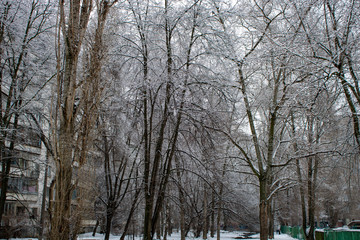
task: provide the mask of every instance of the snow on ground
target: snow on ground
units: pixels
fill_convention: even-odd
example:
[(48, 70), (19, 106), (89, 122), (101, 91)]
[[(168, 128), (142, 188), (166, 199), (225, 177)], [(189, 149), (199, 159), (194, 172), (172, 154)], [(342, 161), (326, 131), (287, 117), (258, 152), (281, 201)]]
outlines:
[[(235, 240), (235, 238), (242, 236), (243, 232), (221, 232), (221, 240)], [(97, 234), (93, 238), (92, 233), (85, 233), (87, 234), (83, 234), (79, 235), (78, 240), (103, 240), (105, 235)], [(275, 234), (275, 240), (297, 240), (285, 234)], [(173, 233), (172, 235), (167, 237), (167, 240), (180, 240), (180, 233)], [(125, 240), (141, 240), (141, 237), (126, 236)], [(38, 240), (35, 238), (17, 238), (15, 239), (13, 238), (9, 240)], [(251, 235), (249, 239), (256, 239), (254, 240), (260, 239), (260, 234), (254, 234), (256, 235)], [(111, 235), (109, 240), (119, 240), (121, 236), (115, 236)], [(186, 239), (189, 240), (202, 240), (202, 238), (187, 237)], [(216, 237), (214, 238), (209, 237), (208, 240), (216, 240)]]
[[(242, 236), (243, 232), (221, 232), (221, 240), (235, 240), (235, 238)], [(89, 233), (85, 234), (79, 235), (78, 239), (81, 240), (103, 240), (105, 236), (98, 234), (94, 237), (93, 238), (91, 233)], [(275, 240), (297, 240), (285, 234), (276, 234), (275, 236)], [(180, 233), (173, 233), (172, 235), (167, 237), (167, 240), (180, 240)], [(137, 237), (133, 238), (133, 236), (129, 236), (124, 239), (126, 240), (141, 240), (141, 237)], [(260, 239), (260, 234), (256, 234), (249, 237), (252, 237), (250, 238), (248, 239)], [(188, 237), (185, 239), (190, 240), (202, 240), (202, 236), (201, 238)], [(119, 240), (120, 236), (112, 236), (111, 235), (110, 240)], [(216, 240), (216, 237), (214, 238), (209, 237), (208, 240)]]

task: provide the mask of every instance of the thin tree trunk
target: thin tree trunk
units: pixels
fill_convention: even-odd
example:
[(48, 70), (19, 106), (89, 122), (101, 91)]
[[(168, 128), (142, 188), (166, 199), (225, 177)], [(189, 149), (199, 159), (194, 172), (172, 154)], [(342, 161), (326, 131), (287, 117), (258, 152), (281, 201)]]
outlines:
[(296, 165), (297, 169), (298, 181), (300, 185), (299, 187), (300, 195), (301, 206), (302, 218), (302, 228), (305, 229), (307, 228), (307, 216), (306, 207), (305, 196), (305, 192), (303, 184), (304, 184), (302, 178), (300, 163), (300, 160), (298, 159), (296, 159)]
[(123, 233), (120, 238), (120, 240), (124, 240), (127, 232), (129, 228), (131, 221), (132, 217), (134, 214), (137, 204), (140, 194), (140, 189), (136, 191), (134, 200), (131, 206), (130, 212), (125, 225)]
[(42, 199), (41, 210), (40, 222), (39, 233), (39, 240), (42, 240), (43, 236), (44, 229), (45, 211), (47, 186), (48, 170), (48, 157), (46, 158), (45, 171), (43, 187)]
[(131, 220), (137, 206), (138, 199), (140, 195), (140, 188), (136, 191), (135, 195), (130, 211), (130, 212), (127, 219), (126, 224), (124, 228), (123, 232), (120, 238), (120, 240), (124, 240), (129, 227), (131, 222)]
[(178, 191), (180, 216), (180, 228), (181, 240), (185, 240), (185, 199), (184, 194), (181, 183), (181, 178), (180, 165), (179, 160), (177, 156), (175, 156), (175, 162), (177, 170), (176, 172), (178, 184)]
[(220, 183), (219, 200), (218, 199), (217, 214), (217, 240), (220, 240), (221, 234), (220, 235), (221, 225), (221, 221), (222, 205), (222, 197), (223, 189), (223, 185), (224, 184)]
[[(212, 191), (212, 195), (211, 210), (211, 216), (210, 223), (211, 221), (210, 230), (210, 236), (213, 238), (215, 235), (215, 193), (216, 192)], [(213, 189), (215, 189), (215, 186), (213, 186)]]
[[(298, 179), (300, 196), (301, 207), (302, 217), (302, 228), (305, 229), (307, 228), (307, 214), (306, 210), (305, 193), (304, 185), (302, 177), (300, 162), (299, 158), (298, 160), (297, 158), (295, 162), (296, 164), (296, 170)], [(294, 115), (293, 117), (293, 112), (290, 113), (291, 121), (292, 133), (292, 137), (295, 138), (296, 133)], [(298, 152), (298, 147), (296, 141), (294, 141), (292, 145), (293, 145), (293, 147), (295, 154)]]
[(167, 233), (170, 237), (172, 234), (172, 218), (170, 206), (169, 202), (168, 201), (166, 208), (166, 223), (167, 229)]
[(201, 237), (205, 240), (207, 239), (208, 227), (208, 208), (207, 191), (206, 185), (204, 182), (204, 191), (203, 208), (203, 237)]
[(314, 190), (315, 185), (314, 178), (313, 161), (314, 161), (312, 156), (308, 161), (308, 182), (307, 180), (308, 188), (308, 222), (309, 232), (305, 233), (306, 237), (307, 240), (314, 240), (314, 226), (315, 218), (314, 220), (315, 214), (315, 188)]
[(9, 155), (6, 155), (4, 154), (5, 150), (4, 144), (2, 144), (1, 154), (2, 170), (3, 170), (1, 174), (1, 185), (0, 206), (0, 221), (2, 221), (2, 219), (4, 212), (6, 199), (8, 187), (8, 183), (10, 170), (11, 164), (11, 159)]
[(97, 229), (100, 223), (99, 218), (98, 220), (97, 218), (96, 223), (93, 230), (92, 236), (94, 237), (96, 235)]

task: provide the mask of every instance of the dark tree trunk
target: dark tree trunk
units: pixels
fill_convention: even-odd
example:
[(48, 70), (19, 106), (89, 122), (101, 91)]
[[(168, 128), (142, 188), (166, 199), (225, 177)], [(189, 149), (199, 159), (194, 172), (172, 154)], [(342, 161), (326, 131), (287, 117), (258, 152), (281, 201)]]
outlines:
[(8, 183), (10, 170), (11, 164), (10, 166), (11, 161), (10, 157), (6, 157), (5, 153), (4, 155), (5, 150), (3, 147), (1, 150), (1, 156), (2, 168), (3, 170), (1, 174), (1, 182), (0, 209), (0, 221), (1, 223), (4, 212), (6, 199), (8, 187)]
[(181, 239), (179, 240), (185, 240), (186, 235), (185, 232), (185, 198), (184, 193), (182, 187), (181, 180), (181, 176), (179, 159), (175, 156), (175, 162), (177, 170), (176, 172), (177, 176), (178, 184), (178, 195), (179, 199), (180, 217), (180, 229)]
[(97, 229), (100, 223), (101, 222), (97, 219), (96, 223), (93, 230), (92, 236), (94, 237), (96, 235)]
[(124, 240), (127, 232), (129, 228), (132, 218), (133, 215), (137, 206), (139, 195), (140, 197), (140, 188), (137, 190), (136, 191), (135, 196), (133, 201), (132, 204), (127, 220), (122, 234), (120, 238), (120, 240)]
[(108, 208), (107, 213), (106, 220), (105, 231), (105, 235), (104, 240), (109, 240), (110, 235), (111, 231), (112, 221), (114, 214), (114, 209), (110, 208)]
[(201, 237), (205, 240), (207, 239), (208, 229), (208, 204), (206, 184), (204, 184), (204, 192), (203, 209), (203, 227), (203, 237)]
[(269, 227), (269, 239), (274, 239), (274, 212), (273, 205), (272, 205), (274, 200), (272, 199), (271, 199), (268, 204), (268, 210), (269, 224), (268, 229)]
[[(210, 236), (213, 238), (215, 235), (215, 195), (214, 191), (212, 191), (212, 195), (211, 210), (211, 214), (210, 223), (211, 221), (210, 230)], [(213, 186), (213, 189), (215, 189), (215, 186)]]
[(260, 202), (259, 209), (260, 229), (260, 240), (267, 240), (268, 238), (268, 233), (269, 229), (268, 226), (268, 206), (266, 188), (267, 190), (267, 180), (260, 179)]

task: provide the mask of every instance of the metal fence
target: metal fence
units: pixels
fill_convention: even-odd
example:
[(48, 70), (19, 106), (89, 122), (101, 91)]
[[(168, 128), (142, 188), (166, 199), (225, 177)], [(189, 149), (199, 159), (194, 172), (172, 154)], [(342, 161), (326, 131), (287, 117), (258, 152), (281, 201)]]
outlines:
[[(322, 229), (320, 230), (316, 230), (315, 233), (315, 239), (318, 240), (360, 240), (360, 232), (359, 230), (343, 229), (340, 230), (336, 229)], [(294, 238), (301, 240), (304, 240), (305, 238), (304, 232), (301, 227), (295, 226), (296, 227), (285, 226), (281, 226), (281, 232), (285, 234), (287, 234)]]

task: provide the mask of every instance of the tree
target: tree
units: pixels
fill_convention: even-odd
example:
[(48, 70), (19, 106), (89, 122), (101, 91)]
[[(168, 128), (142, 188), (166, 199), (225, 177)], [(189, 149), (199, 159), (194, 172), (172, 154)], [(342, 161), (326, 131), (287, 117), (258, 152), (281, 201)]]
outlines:
[[(91, 49), (89, 55), (89, 61), (85, 68), (87, 73), (80, 82), (78, 78), (79, 58), (93, 7), (93, 0), (75, 1), (70, 1), (67, 7), (64, 0), (60, 0), (59, 5), (59, 15), (60, 17), (57, 36), (58, 43), (57, 54), (57, 68), (56, 111), (53, 117), (52, 129), (52, 133), (56, 167), (55, 184), (55, 200), (53, 208), (51, 211), (51, 230), (50, 235), (51, 239), (69, 239), (70, 233), (71, 195), (77, 185), (73, 181), (73, 168), (74, 164), (81, 168), (86, 162), (86, 158), (88, 147), (91, 141), (91, 131), (97, 117), (97, 110), (102, 96), (102, 92), (104, 85), (101, 78), (101, 70), (103, 59), (105, 53), (104, 49), (103, 36), (107, 16), (111, 8), (117, 1), (108, 1), (102, 0), (96, 1), (97, 13), (96, 29), (91, 44)], [(61, 54), (60, 38), (62, 34), (64, 45), (64, 57)], [(64, 66), (60, 66), (63, 58)], [(72, 236), (76, 238), (76, 231)]]
[[(289, 84), (287, 82), (288, 74), (284, 66), (286, 63), (286, 57), (277, 57), (270, 52), (270, 66), (272, 73), (268, 74), (269, 78), (263, 79), (265, 87), (265, 94), (270, 97), (265, 101), (269, 108), (264, 111), (264, 119), (266, 119), (264, 131), (261, 130), (262, 126), (258, 122), (256, 115), (261, 114), (254, 102), (250, 97), (260, 93), (253, 93), (251, 85), (256, 85), (256, 82), (250, 83), (249, 79), (252, 73), (250, 69), (247, 68), (249, 59), (260, 48), (277, 17), (283, 12), (281, 11), (272, 13), (273, 5), (269, 3), (259, 3), (255, 1), (254, 5), (251, 10), (261, 15), (264, 20), (262, 28), (258, 30), (257, 35), (252, 36), (253, 40), (247, 48), (244, 53), (238, 53), (236, 45), (232, 42), (227, 42), (229, 49), (225, 49), (225, 58), (233, 62), (238, 75), (237, 76), (236, 86), (241, 92), (249, 129), (252, 146), (249, 150), (240, 145), (232, 136), (233, 134), (225, 133), (233, 144), (241, 153), (246, 163), (258, 180), (259, 186), (259, 209), (260, 231), (261, 239), (267, 239), (269, 231), (268, 228), (268, 206), (271, 195), (269, 191), (269, 187), (271, 183), (272, 170), (275, 164), (274, 159), (276, 152), (275, 145), (277, 141), (281, 140), (282, 136), (276, 136), (278, 131), (281, 135), (281, 127), (278, 126), (278, 116), (283, 105), (286, 99), (287, 88)], [(229, 35), (229, 30), (224, 18), (223, 13), (219, 6), (214, 1), (214, 5), (216, 12), (216, 16), (221, 26), (224, 35), (224, 39), (232, 39)], [(259, 139), (260, 130), (265, 138)], [(244, 26), (244, 31), (251, 27)], [(261, 20), (256, 19), (258, 25)], [(255, 156), (251, 156), (254, 152)], [(259, 82), (260, 87), (262, 82)]]
[[(138, 59), (141, 64), (141, 78), (139, 88), (141, 99), (137, 104), (142, 114), (142, 121), (141, 125), (143, 138), (143, 171), (145, 202), (144, 231), (144, 239), (148, 240), (153, 238), (165, 201), (165, 195), (173, 163), (174, 156), (177, 150), (177, 143), (186, 100), (188, 71), (190, 64), (192, 47), (195, 41), (194, 33), (195, 24), (189, 32), (191, 38), (187, 41), (185, 50), (178, 51), (174, 44), (183, 40), (177, 34), (177, 30), (188, 13), (192, 13), (200, 1), (195, 1), (182, 9), (174, 10), (172, 1), (165, 0), (161, 5), (155, 4), (160, 11), (150, 7), (150, 2), (142, 3), (135, 1), (128, 1), (129, 8), (132, 13), (132, 18), (139, 38), (135, 41), (126, 38), (133, 48), (138, 50), (137, 55), (133, 59)], [(179, 58), (182, 62), (177, 66), (175, 59), (175, 52), (180, 52)], [(157, 14), (162, 17), (159, 24), (156, 18), (152, 19), (150, 14)], [(152, 44), (154, 39), (160, 42), (161, 47)], [(164, 63), (158, 59), (159, 55), (167, 59)], [(181, 64), (185, 65), (185, 70), (181, 69)], [(186, 58), (180, 58), (181, 53)], [(177, 74), (182, 78), (176, 79)], [(159, 35), (164, 37), (159, 39)]]
[[(359, 120), (357, 115), (357, 109), (359, 102), (357, 96), (357, 72), (354, 67), (352, 60), (357, 54), (357, 49), (354, 38), (357, 36), (356, 26), (358, 10), (355, 1), (346, 1), (342, 2), (330, 1), (324, 0), (306, 5), (299, 3), (291, 3), (294, 9), (297, 17), (300, 24), (301, 34), (306, 41), (304, 44), (306, 53), (298, 53), (309, 57), (305, 57), (313, 68), (308, 70), (317, 78), (311, 81), (311, 87), (307, 86), (311, 95), (313, 87), (318, 85), (318, 82), (323, 82), (314, 95), (312, 103), (304, 104), (309, 111), (305, 112), (307, 117), (304, 123), (308, 126), (306, 130), (309, 149), (309, 154), (315, 154), (307, 158), (307, 169), (304, 174), (300, 158), (296, 160), (300, 186), (300, 191), (302, 210), (302, 223), (303, 229), (309, 227), (309, 232), (306, 233), (306, 239), (314, 239), (313, 233), (315, 226), (315, 216), (317, 198), (317, 194), (321, 194), (321, 187), (316, 180), (319, 173), (319, 167), (323, 160), (320, 154), (316, 154), (320, 147), (326, 134), (331, 134), (333, 143), (338, 142), (337, 134), (333, 134), (334, 128), (326, 127), (329, 123), (329, 118), (335, 115), (333, 109), (335, 105), (342, 105), (338, 97), (337, 87), (338, 83), (342, 90), (342, 96), (347, 104), (352, 122), (354, 138), (358, 149), (359, 143)], [(323, 118), (324, 111), (320, 106), (329, 106)], [(336, 153), (340, 150), (335, 149), (326, 149), (330, 152)], [(298, 152), (298, 143), (294, 143), (294, 150)], [(341, 145), (348, 141), (343, 139)], [(323, 101), (324, 96), (327, 100)], [(326, 98), (327, 95), (331, 97)]]
[[(122, 235), (122, 239), (124, 238), (133, 214), (137, 205), (141, 190), (140, 188), (136, 189), (132, 189), (136, 184), (138, 167), (137, 159), (139, 148), (131, 149), (128, 143), (132, 142), (129, 135), (126, 140), (122, 138), (123, 136), (117, 126), (121, 126), (119, 118), (115, 116), (109, 118), (103, 115), (99, 120), (100, 124), (99, 126), (101, 139), (98, 139), (98, 143), (97, 146), (103, 157), (99, 160), (103, 163), (103, 169), (100, 174), (101, 176), (101, 183), (105, 182), (105, 193), (103, 193), (104, 197), (100, 194), (99, 198), (105, 206), (105, 217), (106, 223), (104, 231), (105, 231), (105, 239), (108, 240), (110, 236), (113, 217), (115, 216), (117, 210), (122, 203), (124, 199), (128, 196), (130, 191), (134, 191), (134, 199), (131, 204), (128, 219)], [(122, 141), (126, 142), (125, 146), (121, 143)], [(129, 152), (135, 152), (132, 154)]]
[[(333, 131), (338, 130), (332, 126), (335, 120), (333, 108), (336, 102), (336, 98), (331, 91), (326, 93), (322, 85), (326, 83), (329, 79), (324, 80), (316, 78), (312, 81), (308, 82), (309, 86), (306, 95), (299, 99), (299, 105), (298, 109), (301, 113), (291, 113), (292, 133), (293, 139), (293, 145), (295, 156), (304, 156), (296, 158), (296, 170), (298, 178), (302, 218), (302, 228), (308, 231), (304, 231), (306, 239), (314, 239), (315, 227), (316, 205), (319, 205), (319, 194), (321, 187), (318, 182), (322, 165), (324, 165), (323, 161), (324, 155), (328, 157), (336, 153), (336, 149), (331, 145), (324, 147), (322, 144), (328, 136), (334, 136)], [(301, 119), (296, 120), (294, 115)], [(297, 133), (299, 130), (301, 134)]]
[(1, 161), (2, 168), (1, 173), (0, 216), (0, 222), (4, 213), (4, 208), (7, 194), (9, 179), (11, 172), (11, 162), (16, 160), (18, 156), (16, 147), (28, 139), (21, 139), (19, 132), (21, 127), (30, 128), (34, 123), (31, 115), (41, 116), (43, 113), (38, 109), (34, 100), (39, 96), (41, 90), (52, 77), (45, 73), (44, 68), (49, 67), (48, 63), (52, 56), (46, 50), (46, 43), (43, 37), (51, 28), (51, 21), (50, 16), (52, 9), (52, 5), (48, 2), (34, 0), (29, 2), (13, 1), (6, 1), (1, 3), (0, 38), (0, 58), (1, 62), (0, 71), (0, 84), (1, 92), (0, 97), (1, 119), (1, 135), (0, 139)]
[[(343, 90), (343, 93), (350, 111), (353, 125), (354, 138), (359, 146), (360, 140), (360, 132), (359, 121), (357, 112), (357, 108), (360, 102), (359, 94), (358, 77), (357, 69), (352, 59), (357, 58), (357, 43), (356, 45), (357, 32), (356, 28), (358, 21), (358, 6), (356, 2), (352, 0), (341, 2), (325, 0), (315, 5), (312, 10), (313, 15), (311, 17), (308, 15), (303, 16), (298, 14), (304, 34), (308, 42), (308, 47), (312, 58), (316, 61), (321, 62), (327, 67), (332, 68), (333, 73), (337, 78)], [(300, 7), (294, 3), (294, 7), (300, 12)], [(313, 32), (317, 31), (320, 35)]]

